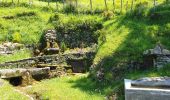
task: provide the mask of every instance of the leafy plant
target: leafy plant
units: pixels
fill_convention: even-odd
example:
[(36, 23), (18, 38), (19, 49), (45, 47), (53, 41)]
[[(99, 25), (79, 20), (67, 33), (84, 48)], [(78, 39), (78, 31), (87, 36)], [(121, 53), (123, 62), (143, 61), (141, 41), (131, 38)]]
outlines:
[(22, 38), (20, 33), (16, 32), (12, 34), (12, 41), (15, 42), (21, 42), (21, 38)]

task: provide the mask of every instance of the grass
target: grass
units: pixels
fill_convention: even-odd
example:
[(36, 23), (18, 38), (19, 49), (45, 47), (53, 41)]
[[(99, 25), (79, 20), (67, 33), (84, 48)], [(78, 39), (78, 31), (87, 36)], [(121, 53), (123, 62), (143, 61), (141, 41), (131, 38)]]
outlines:
[(2, 63), (10, 61), (14, 61), (23, 59), (30, 58), (32, 55), (30, 51), (28, 50), (21, 50), (19, 51), (18, 51), (11, 55), (0, 55), (0, 63)]
[(0, 96), (1, 100), (29, 100), (28, 97), (25, 96), (15, 91), (14, 88), (5, 81), (2, 81), (5, 83), (1, 86), (0, 87)]
[[(98, 41), (99, 43), (97, 53), (95, 57), (94, 62), (97, 66), (94, 76), (100, 67), (104, 68), (105, 74), (105, 78), (109, 81), (114, 81), (110, 83), (109, 82), (103, 85), (102, 85), (97, 82), (90, 79), (85, 76), (80, 77), (78, 76), (71, 76), (60, 78), (56, 78), (49, 80), (44, 80), (38, 84), (32, 85), (34, 86), (26, 91), (31, 94), (36, 92), (42, 95), (43, 98), (56, 99), (72, 99), (77, 100), (82, 99), (92, 99), (97, 100), (104, 99), (105, 96), (111, 94), (117, 94), (120, 100), (123, 100), (124, 97), (123, 82), (122, 78), (135, 79), (143, 77), (162, 76), (170, 76), (168, 70), (169, 66), (164, 69), (157, 70), (153, 69), (137, 70), (131, 72), (127, 71), (125, 73), (121, 72), (116, 73), (118, 77), (120, 73), (124, 75), (115, 81), (111, 71), (114, 67), (126, 67), (126, 65), (121, 65), (121, 62), (138, 61), (142, 61), (142, 53), (147, 49), (153, 48), (157, 43), (163, 44), (166, 48), (170, 49), (169, 36), (170, 31), (169, 8), (169, 4), (162, 3), (164, 0), (158, 0), (158, 5), (156, 8), (156, 13), (163, 15), (162, 18), (155, 20), (151, 18), (150, 14), (153, 10), (153, 2), (149, 1), (148, 8), (144, 9), (145, 13), (140, 16), (135, 12), (119, 15), (118, 12), (120, 12), (120, 1), (116, 1), (116, 11), (114, 17), (108, 20), (101, 20), (104, 26), (105, 27), (101, 30), (103, 33), (103, 37), (100, 37)], [(27, 44), (38, 43), (44, 29), (53, 28), (53, 26), (48, 21), (51, 15), (57, 10), (44, 8), (39, 6), (36, 2), (34, 7), (26, 7), (20, 6), (8, 8), (6, 7), (1, 7), (0, 12), (0, 16), (15, 16), (18, 14), (25, 12), (34, 12), (37, 14), (34, 16), (25, 16), (19, 17), (18, 15), (15, 19), (9, 20), (0, 17), (0, 29), (1, 27), (0, 36), (0, 42), (10, 39), (10, 34), (17, 32), (21, 33), (22, 38), (20, 42)], [(103, 18), (102, 14), (98, 14), (90, 15), (87, 13), (83, 13), (89, 11), (89, 4), (84, 0), (82, 0), (80, 6), (82, 3), (82, 8), (79, 8), (80, 14), (73, 13), (73, 14), (60, 12), (62, 11), (62, 4), (60, 3), (59, 9), (60, 9), (59, 13), (64, 16), (62, 21), (66, 22), (69, 20), (73, 20), (77, 18), (85, 18), (91, 17), (104, 19)], [(104, 9), (103, 0), (98, 1), (94, 2), (93, 10), (98, 10)], [(9, 56), (9, 58), (5, 58), (3, 55), (0, 60), (2, 62), (7, 61), (10, 59), (17, 60), (18, 58), (14, 56)], [(112, 10), (111, 4), (112, 0), (109, 0), (109, 9)], [(46, 5), (46, 2), (42, 2), (42, 5)], [(122, 56), (118, 56), (114, 54), (122, 54)], [(134, 3), (136, 4), (139, 3), (139, 0)], [(140, 10), (134, 7), (134, 10)], [(103, 42), (102, 38), (106, 38)], [(125, 6), (123, 9), (125, 13)], [(130, 53), (130, 56), (126, 55)], [(147, 0), (142, 0), (143, 2)], [(54, 3), (51, 4), (54, 5)]]
[(59, 78), (49, 79), (51, 80), (45, 80), (39, 83), (32, 86), (31, 88), (27, 89), (27, 92), (30, 94), (38, 93), (39, 94), (43, 97), (41, 98), (52, 100), (86, 100), (104, 100), (105, 96), (100, 90), (99, 88), (95, 86), (93, 82), (87, 79), (87, 75), (79, 75), (75, 76), (67, 76)]

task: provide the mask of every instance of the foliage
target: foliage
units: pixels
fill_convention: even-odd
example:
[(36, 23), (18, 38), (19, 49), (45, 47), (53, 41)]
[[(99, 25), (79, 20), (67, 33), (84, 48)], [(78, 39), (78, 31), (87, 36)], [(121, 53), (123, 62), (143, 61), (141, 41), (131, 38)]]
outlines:
[(111, 19), (114, 15), (115, 14), (111, 11), (104, 11), (103, 14), (105, 20), (107, 20)]
[(68, 4), (64, 7), (63, 12), (68, 13), (73, 13), (77, 12), (75, 5), (71, 4)]
[(80, 75), (72, 76), (67, 76), (59, 78), (55, 78), (50, 80), (45, 80), (40, 83), (34, 85), (26, 90), (29, 94), (32, 94), (37, 93), (41, 95), (41, 98), (47, 98), (51, 100), (54, 99), (60, 99), (64, 100), (68, 99), (73, 100), (86, 100), (90, 99), (95, 100), (104, 100), (104, 96), (105, 92), (104, 90), (108, 91), (107, 90), (107, 88), (98, 87), (103, 85), (98, 85), (97, 87), (97, 84), (93, 83), (93, 81), (89, 79), (87, 79), (87, 77), (88, 76), (79, 74)]
[[(66, 21), (67, 20), (62, 20), (64, 16), (63, 15), (61, 19), (58, 19), (58, 16), (57, 19), (58, 20), (53, 20), (52, 23), (53, 23), (55, 28), (57, 32), (57, 37), (59, 38), (57, 38), (60, 44), (62, 43), (60, 42), (64, 42), (69, 48), (80, 47), (82, 43), (83, 44), (86, 46), (84, 47), (88, 46), (93, 43), (97, 43), (98, 38), (100, 34), (95, 34), (95, 30), (96, 31), (102, 28), (102, 26), (101, 22), (93, 18), (82, 19), (81, 17), (81, 19), (76, 17), (75, 19), (75, 17), (71, 17)], [(54, 19), (56, 18), (52, 18), (50, 19)], [(55, 17), (58, 15), (53, 16)], [(67, 19), (67, 17), (64, 18)]]
[[(18, 51), (11, 55), (0, 55), (0, 63), (2, 63), (10, 61), (14, 61), (23, 59), (28, 58), (29, 58), (33, 55), (32, 54), (29, 50), (24, 49), (26, 50), (22, 50)], [(21, 57), (21, 55), (22, 55), (22, 56)]]
[(16, 32), (12, 34), (12, 41), (15, 42), (21, 42), (21, 38), (22, 38), (20, 33)]
[[(8, 100), (12, 99), (15, 100), (29, 100), (29, 98), (18, 92), (10, 85), (5, 81), (2, 82), (4, 82), (3, 86), (0, 87), (0, 96), (1, 100)], [(1, 79), (0, 81), (2, 81)]]

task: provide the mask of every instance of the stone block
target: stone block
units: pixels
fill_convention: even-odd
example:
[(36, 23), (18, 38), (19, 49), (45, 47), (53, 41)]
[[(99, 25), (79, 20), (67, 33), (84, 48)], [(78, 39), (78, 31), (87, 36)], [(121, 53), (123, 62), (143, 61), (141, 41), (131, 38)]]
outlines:
[(129, 80), (125, 79), (125, 100), (170, 100), (170, 88), (164, 88), (148, 87), (133, 86), (131, 85), (132, 81), (133, 80)]

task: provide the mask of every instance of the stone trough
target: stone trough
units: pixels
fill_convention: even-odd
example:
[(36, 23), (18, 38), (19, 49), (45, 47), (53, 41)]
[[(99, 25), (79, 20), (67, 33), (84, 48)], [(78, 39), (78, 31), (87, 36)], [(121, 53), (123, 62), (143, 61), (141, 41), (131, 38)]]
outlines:
[(26, 69), (22, 68), (12, 69), (4, 69), (0, 70), (0, 78), (3, 79), (9, 80), (10, 83), (15, 86), (20, 85), (24, 85), (24, 86), (33, 84), (34, 80), (38, 80), (39, 81), (41, 79), (48, 77), (50, 77), (50, 68), (48, 67), (44, 68), (32, 68)]
[(150, 78), (144, 78), (136, 80), (131, 80), (125, 79), (125, 100), (170, 100), (170, 78), (168, 77), (152, 77)]

